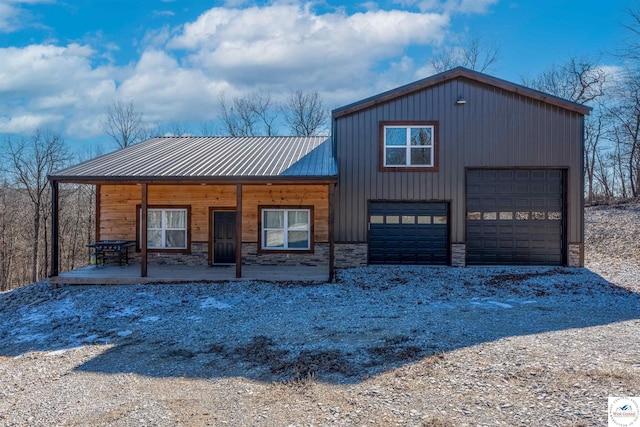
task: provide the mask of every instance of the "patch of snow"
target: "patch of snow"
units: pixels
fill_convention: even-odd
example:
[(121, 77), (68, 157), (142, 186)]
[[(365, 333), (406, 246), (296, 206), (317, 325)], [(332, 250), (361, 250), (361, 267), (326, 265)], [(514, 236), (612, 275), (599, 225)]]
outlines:
[(117, 334), (120, 337), (124, 337), (128, 336), (132, 334), (132, 331), (130, 330), (124, 330), (122, 331), (118, 331)]
[(115, 308), (108, 313), (105, 317), (112, 319), (116, 318), (127, 317), (133, 317), (139, 314), (141, 308), (134, 306), (120, 306)]
[(34, 324), (43, 324), (47, 323), (51, 321), (50, 315), (46, 315), (42, 313), (40, 313), (38, 309), (32, 308), (29, 313), (25, 313), (20, 320), (21, 323)]
[(513, 308), (513, 306), (512, 305), (496, 301), (487, 301), (488, 304), (492, 304), (498, 307), (503, 308)]
[(208, 297), (200, 304), (200, 308), (203, 309), (210, 308), (223, 309), (227, 309), (231, 307), (231, 305), (220, 301), (212, 297)]
[(151, 322), (156, 322), (161, 319), (160, 318), (159, 316), (147, 316), (143, 318), (138, 321), (146, 323)]
[(48, 334), (38, 333), (32, 333), (34, 334), (30, 334), (20, 335), (14, 338), (14, 343), (35, 342), (33, 341), (39, 342), (43, 342), (48, 338)]
[(81, 340), (83, 342), (91, 342), (95, 341), (101, 337), (97, 334), (93, 334), (91, 335), (90, 335)]
[(430, 304), (431, 307), (449, 309), (453, 309), (456, 307), (452, 304), (443, 302), (434, 302)]

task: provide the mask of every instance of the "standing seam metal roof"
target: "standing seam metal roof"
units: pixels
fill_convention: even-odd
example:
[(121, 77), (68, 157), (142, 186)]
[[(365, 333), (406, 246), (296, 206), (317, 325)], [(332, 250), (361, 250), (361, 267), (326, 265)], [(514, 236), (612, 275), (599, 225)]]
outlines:
[(337, 165), (330, 138), (313, 136), (314, 137), (158, 137), (140, 143), (96, 158), (57, 172), (49, 176), (52, 180), (60, 179), (159, 178), (173, 178), (270, 177), (299, 177), (322, 178), (337, 176)]

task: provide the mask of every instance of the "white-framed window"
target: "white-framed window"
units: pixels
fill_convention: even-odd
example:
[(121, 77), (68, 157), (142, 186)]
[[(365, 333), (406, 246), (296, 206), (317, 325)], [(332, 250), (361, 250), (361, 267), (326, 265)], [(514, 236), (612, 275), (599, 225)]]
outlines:
[(385, 125), (383, 129), (384, 167), (434, 167), (435, 145), (435, 126), (417, 124), (415, 125)]
[[(147, 211), (147, 249), (187, 249), (187, 220), (188, 214), (186, 208), (149, 208)], [(140, 227), (140, 236), (139, 241), (142, 241), (142, 230)], [(142, 224), (142, 213), (140, 209), (140, 224)]]
[(311, 209), (293, 209), (263, 208), (261, 211), (262, 220), (261, 239), (261, 249), (266, 250), (311, 250)]

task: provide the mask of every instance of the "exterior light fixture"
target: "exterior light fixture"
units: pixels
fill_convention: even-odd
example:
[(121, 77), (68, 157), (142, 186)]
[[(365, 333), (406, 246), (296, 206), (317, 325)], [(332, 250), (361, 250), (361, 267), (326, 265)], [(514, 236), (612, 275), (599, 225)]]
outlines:
[(465, 97), (459, 96), (456, 102), (457, 105), (462, 105), (466, 104), (467, 101), (463, 98)]

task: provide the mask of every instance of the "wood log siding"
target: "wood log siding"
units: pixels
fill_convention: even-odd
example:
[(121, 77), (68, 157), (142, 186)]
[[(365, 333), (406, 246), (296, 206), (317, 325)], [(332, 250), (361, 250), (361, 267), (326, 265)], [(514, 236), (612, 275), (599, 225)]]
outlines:
[(258, 205), (274, 205), (294, 208), (298, 206), (314, 206), (314, 243), (328, 243), (328, 221), (329, 217), (328, 194), (328, 185), (273, 185), (269, 186), (249, 185), (243, 185), (243, 232), (242, 241), (254, 243), (258, 242)]
[[(243, 185), (242, 205), (243, 223), (242, 242), (253, 243), (258, 242), (258, 205), (314, 206), (314, 238), (316, 243), (328, 243), (328, 220), (329, 216), (328, 195), (328, 186), (324, 184), (312, 185)], [(192, 242), (207, 242), (209, 238), (209, 207), (232, 208), (236, 206), (236, 185), (155, 185), (151, 184), (148, 188), (148, 205), (191, 205), (191, 232)], [(121, 239), (128, 240), (136, 240), (136, 205), (141, 205), (141, 187), (136, 185), (101, 185), (100, 198), (100, 216), (99, 221), (101, 240)]]

